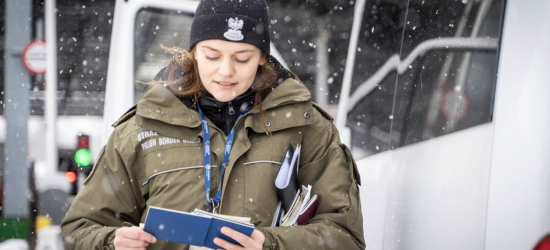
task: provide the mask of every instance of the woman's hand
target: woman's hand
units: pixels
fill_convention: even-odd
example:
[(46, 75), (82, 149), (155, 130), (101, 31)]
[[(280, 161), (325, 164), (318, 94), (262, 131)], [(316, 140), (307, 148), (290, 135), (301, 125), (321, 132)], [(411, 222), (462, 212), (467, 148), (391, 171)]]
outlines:
[(135, 249), (145, 250), (147, 246), (151, 243), (156, 243), (156, 238), (152, 235), (144, 231), (139, 227), (133, 226), (131, 227), (122, 227), (116, 230), (114, 239), (113, 244), (116, 250), (123, 250), (128, 249), (137, 250)]
[(228, 242), (220, 238), (215, 238), (214, 241), (215, 244), (223, 248), (228, 250), (241, 249), (262, 249), (265, 240), (265, 236), (258, 230), (254, 230), (250, 237), (228, 227), (222, 227), (221, 232), (231, 238), (240, 243), (243, 247)]

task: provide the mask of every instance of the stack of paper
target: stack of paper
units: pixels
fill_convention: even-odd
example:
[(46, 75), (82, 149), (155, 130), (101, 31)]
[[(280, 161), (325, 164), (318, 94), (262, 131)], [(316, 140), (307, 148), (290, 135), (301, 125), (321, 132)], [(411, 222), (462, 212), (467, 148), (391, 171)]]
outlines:
[(299, 162), (301, 146), (298, 144), (295, 150), (290, 144), (275, 181), (275, 185), (277, 188), (277, 193), (279, 197), (279, 203), (274, 214), (274, 218), (272, 222), (272, 226), (282, 226), (305, 225), (315, 215), (318, 199), (317, 195), (311, 195), (312, 185), (304, 186), (299, 190), (298, 178)]
[(275, 185), (277, 188), (277, 193), (279, 198), (282, 203), (282, 207), (285, 211), (289, 211), (290, 207), (292, 204), (299, 186), (297, 178), (299, 165), (299, 159), (301, 147), (299, 144), (296, 148), (295, 151), (290, 143), (285, 157), (284, 158), (275, 181)]
[(292, 204), (290, 208), (286, 214), (283, 214), (280, 222), (280, 226), (304, 225), (314, 216), (317, 205), (317, 195), (311, 196), (311, 185), (306, 186), (308, 187), (302, 186), (302, 190), (298, 190), (298, 191)]

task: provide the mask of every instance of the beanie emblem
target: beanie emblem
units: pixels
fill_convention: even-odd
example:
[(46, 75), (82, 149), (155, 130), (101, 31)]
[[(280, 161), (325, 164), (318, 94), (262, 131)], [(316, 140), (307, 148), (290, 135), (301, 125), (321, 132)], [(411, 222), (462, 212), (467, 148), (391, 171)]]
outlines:
[(224, 33), (224, 37), (232, 41), (240, 41), (244, 39), (244, 37), (241, 32), (241, 30), (243, 27), (244, 22), (242, 19), (240, 20), (237, 18), (234, 19), (229, 17), (228, 24), (229, 29)]

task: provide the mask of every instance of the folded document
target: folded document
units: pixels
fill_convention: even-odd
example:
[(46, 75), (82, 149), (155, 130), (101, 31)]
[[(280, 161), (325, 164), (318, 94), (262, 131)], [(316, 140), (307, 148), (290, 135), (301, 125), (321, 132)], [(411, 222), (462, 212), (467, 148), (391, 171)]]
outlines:
[(274, 218), (272, 222), (272, 226), (282, 226), (305, 225), (315, 214), (319, 196), (310, 194), (312, 189), (311, 185), (299, 187), (298, 177), (299, 163), (301, 147), (299, 143), (294, 150), (290, 144), (283, 160), (276, 178), (275, 183), (279, 199), (279, 203), (274, 214)]
[(297, 192), (294, 200), (289, 210), (287, 211), (282, 211), (281, 215), (276, 217), (280, 217), (279, 226), (287, 226), (302, 225), (306, 225), (310, 219), (314, 216), (316, 211), (318, 200), (318, 196), (316, 195), (311, 196), (311, 185), (306, 186), (308, 187), (302, 186), (302, 189)]
[(234, 217), (215, 214), (196, 209), (194, 213), (190, 213), (150, 206), (148, 212), (145, 222), (144, 231), (150, 233), (158, 239), (185, 244), (197, 246), (203, 246), (215, 249), (221, 248), (212, 242), (215, 237), (221, 238), (233, 244), (240, 245), (239, 243), (221, 233), (221, 227), (226, 226), (244, 234), (250, 236), (254, 230), (254, 225), (249, 223), (239, 222)]
[(301, 146), (297, 145), (295, 150), (290, 143), (288, 149), (279, 169), (277, 176), (275, 180), (275, 184), (277, 191), (278, 196), (282, 203), (282, 207), (285, 211), (289, 211), (296, 193), (299, 187), (297, 176), (298, 175), (299, 161)]

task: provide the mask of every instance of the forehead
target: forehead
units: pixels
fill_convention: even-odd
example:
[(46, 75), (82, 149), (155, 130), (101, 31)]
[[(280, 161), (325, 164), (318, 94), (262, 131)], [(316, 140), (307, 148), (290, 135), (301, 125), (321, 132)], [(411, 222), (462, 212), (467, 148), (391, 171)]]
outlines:
[(247, 43), (233, 42), (226, 41), (222, 40), (213, 39), (211, 40), (205, 40), (196, 44), (197, 48), (203, 50), (203, 49), (217, 51), (225, 53), (236, 53), (253, 52), (258, 53), (261, 51), (255, 46)]

